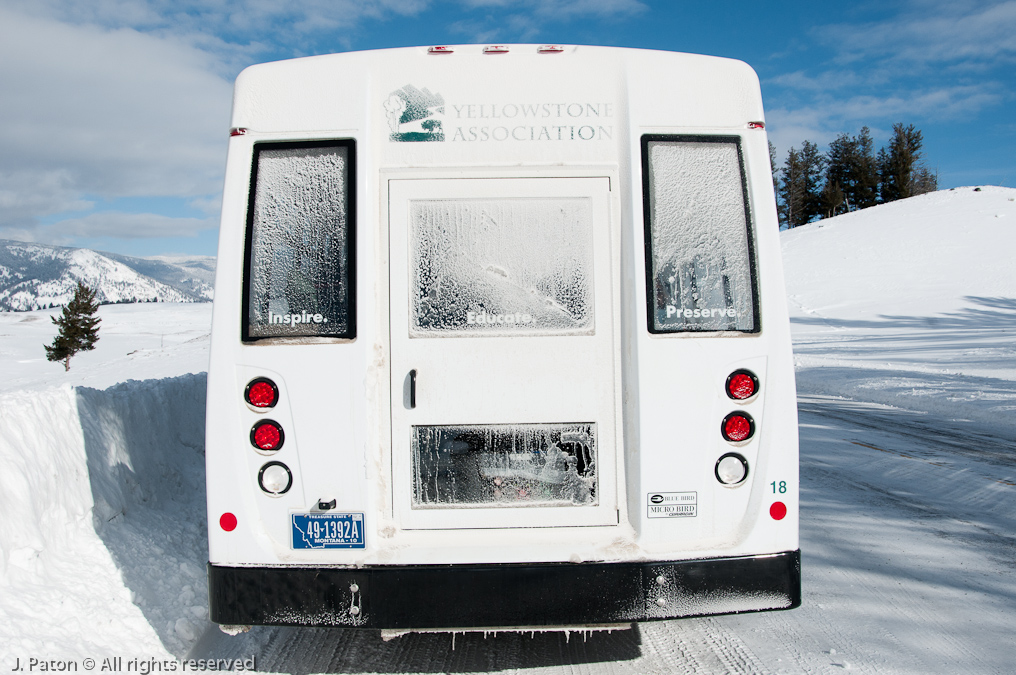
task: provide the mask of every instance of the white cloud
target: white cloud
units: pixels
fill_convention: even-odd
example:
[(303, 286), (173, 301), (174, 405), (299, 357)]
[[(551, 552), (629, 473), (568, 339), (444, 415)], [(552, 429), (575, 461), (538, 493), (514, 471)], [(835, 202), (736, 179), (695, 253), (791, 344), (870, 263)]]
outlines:
[(514, 42), (525, 42), (535, 40), (544, 30), (548, 22), (563, 22), (585, 17), (605, 18), (637, 14), (649, 8), (639, 0), (459, 0), (459, 4), (470, 10), (500, 10), (504, 12), (481, 17), (472, 17), (454, 22), (449, 25), (450, 31), (468, 35), (473, 42), (490, 42), (498, 40), (508, 40)]
[[(231, 84), (213, 73), (210, 55), (175, 39), (152, 36), (129, 29), (106, 30), (92, 26), (75, 26), (0, 10), (0, 117), (4, 122), (0, 127), (0, 174), (19, 176), (58, 173), (67, 191), (111, 198), (129, 195), (203, 195), (219, 191), (229, 112)], [(30, 189), (21, 179), (19, 189)]]
[(815, 29), (814, 34), (837, 46), (840, 51), (840, 60), (849, 61), (876, 58), (888, 58), (921, 65), (929, 64), (1012, 61), (1016, 55), (1016, 0), (998, 3), (925, 2), (912, 4), (911, 8), (890, 20), (858, 25), (839, 24)]
[(49, 17), (79, 25), (89, 24), (112, 28), (131, 28), (164, 35), (192, 36), (201, 34), (219, 36), (238, 44), (248, 44), (257, 41), (260, 36), (267, 36), (274, 43), (286, 43), (300, 36), (356, 26), (365, 19), (379, 19), (394, 15), (414, 15), (426, 8), (431, 0), (303, 0), (299, 2), (279, 2), (275, 0), (92, 0), (88, 2), (69, 2), (65, 0), (7, 0), (25, 13)]
[(568, 19), (577, 16), (609, 16), (621, 14), (633, 14), (649, 9), (641, 0), (462, 0), (462, 4), (471, 8), (504, 8), (515, 12), (526, 11), (540, 18)]
[(1013, 98), (1011, 75), (1016, 55), (1016, 0), (988, 3), (963, 0), (912, 0), (899, 6), (887, 20), (816, 26), (808, 34), (814, 43), (830, 50), (824, 59), (812, 56), (820, 51), (813, 45), (810, 59), (781, 55), (780, 59), (793, 60), (794, 70), (765, 78), (769, 131), (781, 161), (787, 149), (808, 139), (822, 146), (841, 133), (856, 134), (861, 126), (868, 125), (877, 144), (886, 141), (893, 123), (955, 123), (971, 120)]
[(90, 209), (93, 203), (80, 197), (79, 191), (74, 188), (72, 178), (69, 172), (63, 169), (21, 169), (0, 172), (0, 223), (30, 222), (34, 217), (55, 214), (68, 211)]
[(917, 118), (938, 121), (969, 117), (987, 106), (996, 104), (1004, 99), (1005, 94), (992, 84), (978, 85), (961, 85), (926, 90), (900, 91), (887, 95), (861, 94), (844, 97), (830, 95), (813, 97), (808, 104), (796, 106), (769, 106), (766, 114), (770, 139), (777, 148), (777, 160), (780, 164), (791, 146), (799, 147), (803, 140), (810, 140), (821, 147), (845, 132), (853, 135), (863, 126), (869, 126), (876, 145), (888, 140), (893, 122), (910, 122)]
[(194, 237), (202, 231), (212, 229), (218, 226), (218, 218), (177, 218), (149, 213), (98, 212), (81, 217), (62, 220), (49, 225), (36, 227), (31, 232), (32, 240), (54, 243), (67, 242), (79, 237), (108, 237), (124, 239), (186, 237)]

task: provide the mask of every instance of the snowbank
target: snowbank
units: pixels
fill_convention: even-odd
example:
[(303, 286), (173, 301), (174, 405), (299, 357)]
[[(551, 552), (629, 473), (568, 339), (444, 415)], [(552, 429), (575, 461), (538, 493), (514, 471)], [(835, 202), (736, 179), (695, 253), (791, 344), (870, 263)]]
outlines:
[(1016, 440), (1016, 289), (1016, 193), (1014, 189), (988, 186), (941, 191), (848, 214), (791, 230), (781, 234), (792, 322), (799, 391), (808, 394), (831, 394), (923, 412)]
[(0, 646), (11, 655), (45, 654), (49, 659), (110, 655), (156, 657), (182, 656), (206, 625), (204, 564), (207, 559), (204, 508), (204, 473), (203, 450), (205, 376), (192, 374), (168, 379), (125, 382), (104, 390), (65, 385), (57, 389), (0, 394), (0, 467), (0, 557)]

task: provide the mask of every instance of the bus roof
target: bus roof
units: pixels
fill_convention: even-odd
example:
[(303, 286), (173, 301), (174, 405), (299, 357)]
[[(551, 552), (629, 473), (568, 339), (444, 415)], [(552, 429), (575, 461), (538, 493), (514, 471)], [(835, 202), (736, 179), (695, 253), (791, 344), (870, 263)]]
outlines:
[(350, 137), (384, 141), (386, 162), (401, 163), (419, 155), (453, 150), (482, 153), (485, 161), (531, 159), (538, 146), (564, 159), (605, 160), (616, 158), (618, 144), (629, 144), (631, 133), (668, 133), (739, 130), (764, 120), (758, 78), (747, 64), (732, 59), (670, 52), (607, 47), (563, 46), (550, 52), (538, 45), (507, 45), (494, 52), (482, 45), (460, 45), (435, 52), (431, 47), (416, 47), (324, 55), (250, 66), (238, 76), (231, 126), (274, 137)]

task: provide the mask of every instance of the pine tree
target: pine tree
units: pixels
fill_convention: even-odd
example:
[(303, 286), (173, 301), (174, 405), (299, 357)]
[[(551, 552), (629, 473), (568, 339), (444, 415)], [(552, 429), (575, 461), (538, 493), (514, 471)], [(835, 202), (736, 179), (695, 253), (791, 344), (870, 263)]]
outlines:
[(792, 228), (799, 224), (800, 214), (803, 209), (804, 196), (802, 188), (801, 173), (801, 165), (799, 152), (792, 146), (788, 152), (786, 160), (780, 172), (780, 179), (777, 191), (779, 221), (782, 227)]
[(890, 141), (888, 149), (882, 148), (879, 153), (880, 195), (882, 202), (889, 202), (937, 190), (937, 176), (924, 166), (921, 149), (923, 142), (922, 132), (912, 125), (904, 126), (901, 122), (893, 125), (893, 137)]
[(868, 127), (862, 127), (858, 135), (853, 137), (843, 133), (830, 143), (825, 157), (826, 161), (825, 186), (823, 190), (823, 211), (825, 218), (875, 205), (877, 201), (879, 180), (878, 167), (873, 151), (873, 144)]
[(863, 209), (878, 204), (878, 197), (879, 177), (877, 160), (874, 151), (874, 147), (869, 128), (865, 125), (854, 139), (855, 153), (853, 159), (853, 182), (850, 197), (852, 210)]
[(60, 317), (53, 317), (52, 322), (59, 327), (59, 332), (51, 345), (44, 348), (49, 361), (64, 361), (65, 371), (69, 370), (69, 364), (71, 357), (80, 351), (92, 350), (98, 338), (98, 325), (101, 320), (94, 315), (98, 308), (98, 303), (95, 298), (95, 292), (79, 281), (70, 302), (64, 306)]
[(825, 160), (819, 152), (817, 146), (809, 141), (804, 141), (800, 152), (792, 147), (788, 152), (787, 159), (781, 171), (781, 182), (778, 192), (780, 201), (779, 212), (781, 223), (791, 228), (806, 224), (822, 213), (822, 196), (820, 186), (823, 165)]

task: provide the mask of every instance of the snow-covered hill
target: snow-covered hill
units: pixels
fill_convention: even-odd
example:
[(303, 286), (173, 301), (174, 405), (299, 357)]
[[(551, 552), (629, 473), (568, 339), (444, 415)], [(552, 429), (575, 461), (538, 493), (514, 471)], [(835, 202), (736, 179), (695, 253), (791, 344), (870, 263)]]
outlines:
[(176, 258), (139, 258), (95, 251), (0, 240), (0, 311), (23, 311), (62, 305), (69, 301), (77, 282), (81, 281), (97, 291), (97, 298), (102, 303), (137, 302), (203, 302), (211, 299), (214, 276), (214, 258), (197, 256)]
[(1016, 189), (987, 186), (940, 191), (832, 218), (782, 233), (787, 290), (791, 313), (799, 392), (820, 392), (881, 403), (951, 419), (966, 419), (1016, 440)]

